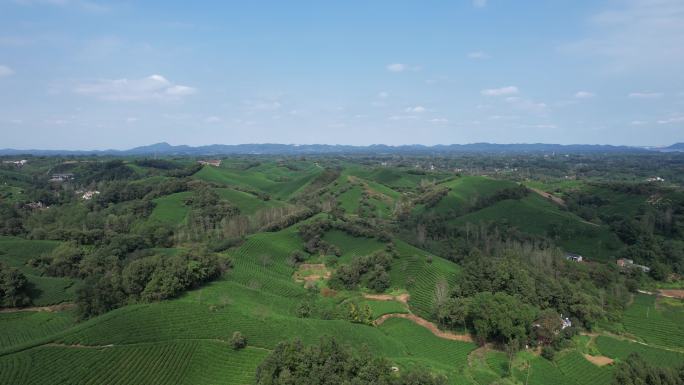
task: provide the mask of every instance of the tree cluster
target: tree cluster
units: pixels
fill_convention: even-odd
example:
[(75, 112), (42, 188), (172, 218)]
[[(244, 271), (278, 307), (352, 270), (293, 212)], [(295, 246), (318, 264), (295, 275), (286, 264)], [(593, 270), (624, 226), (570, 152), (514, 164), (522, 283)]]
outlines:
[(301, 341), (283, 342), (278, 344), (274, 350), (257, 368), (255, 385), (337, 385), (341, 384), (356, 385), (447, 385), (447, 380), (443, 377), (430, 374), (423, 370), (400, 371), (398, 374), (393, 371), (390, 363), (386, 359), (377, 357), (364, 349), (357, 352), (348, 347), (342, 345), (332, 338), (322, 338), (317, 345), (305, 346)]

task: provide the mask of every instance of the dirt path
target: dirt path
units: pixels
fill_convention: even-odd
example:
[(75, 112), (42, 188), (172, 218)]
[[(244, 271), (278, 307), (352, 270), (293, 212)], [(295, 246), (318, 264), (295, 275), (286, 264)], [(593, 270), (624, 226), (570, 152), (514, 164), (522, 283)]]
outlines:
[(407, 304), (411, 296), (407, 293), (404, 294), (396, 295), (396, 296), (385, 294), (363, 294), (363, 297), (366, 299), (382, 301), (396, 301)]
[(76, 307), (76, 304), (70, 303), (63, 303), (61, 304), (38, 307), (9, 308), (0, 309), (0, 313), (5, 313), (28, 312), (57, 312), (72, 309)]
[(612, 365), (614, 362), (614, 360), (608, 357), (604, 356), (593, 356), (588, 354), (584, 354), (584, 357), (589, 361), (594, 364), (598, 366)]
[(409, 320), (431, 331), (436, 336), (443, 339), (466, 342), (473, 342), (472, 338), (466, 334), (457, 334), (450, 332), (440, 330), (435, 324), (413, 314), (407, 313), (392, 313), (390, 314), (385, 314), (374, 321), (374, 325), (378, 326), (385, 322), (387, 319), (394, 318), (400, 318)]
[(566, 205), (564, 200), (561, 198), (549, 193), (539, 189), (528, 187), (530, 190), (545, 198), (549, 199), (555, 203), (559, 205), (564, 206)]
[(660, 289), (658, 294), (661, 296), (671, 298), (684, 299), (684, 290), (678, 289)]

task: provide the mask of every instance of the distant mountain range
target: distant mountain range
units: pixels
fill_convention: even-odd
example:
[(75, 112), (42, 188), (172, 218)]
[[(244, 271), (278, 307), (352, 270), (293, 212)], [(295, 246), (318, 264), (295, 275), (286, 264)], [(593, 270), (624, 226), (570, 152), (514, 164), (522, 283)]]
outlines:
[(399, 146), (379, 145), (360, 146), (315, 144), (307, 145), (277, 144), (250, 144), (228, 145), (217, 144), (193, 147), (185, 145), (174, 146), (164, 142), (138, 147), (126, 150), (78, 150), (0, 149), (0, 155), (10, 156), (23, 155), (38, 155), (47, 156), (51, 155), (142, 156), (146, 155), (167, 156), (210, 156), (233, 155), (313, 155), (340, 154), (379, 155), (383, 154), (430, 155), (465, 154), (469, 153), (496, 154), (527, 153), (559, 153), (563, 154), (616, 153), (680, 152), (684, 152), (684, 143), (678, 143), (665, 147), (643, 147), (600, 145), (584, 145), (580, 144), (568, 145), (535, 143), (531, 144), (504, 144), (482, 143), (442, 145), (429, 146), (421, 145), (403, 145)]

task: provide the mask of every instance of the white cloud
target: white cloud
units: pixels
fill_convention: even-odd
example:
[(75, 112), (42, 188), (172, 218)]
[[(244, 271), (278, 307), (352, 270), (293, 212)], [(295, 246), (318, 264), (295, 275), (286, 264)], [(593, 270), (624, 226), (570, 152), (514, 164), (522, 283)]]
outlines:
[(684, 23), (682, 19), (684, 12), (684, 2), (680, 0), (624, 0), (608, 2), (614, 6), (596, 14), (591, 17), (587, 37), (560, 47), (560, 51), (595, 58), (607, 59), (608, 68), (618, 72), (627, 71), (644, 70), (651, 74), (655, 71), (678, 68), (684, 60)]
[(104, 12), (110, 9), (100, 3), (84, 0), (14, 0), (14, 3), (19, 4), (25, 6), (36, 6), (43, 5), (63, 7), (71, 6), (80, 8), (81, 9), (92, 12)]
[(219, 123), (223, 120), (222, 119), (216, 116), (209, 116), (204, 119), (205, 123)]
[(280, 109), (284, 106), (282, 104), (279, 100), (273, 99), (260, 99), (256, 100), (248, 100), (242, 101), (246, 109), (251, 113), (265, 111), (275, 111)]
[(475, 51), (467, 54), (467, 57), (470, 59), (476, 60), (481, 59), (486, 59), (490, 57), (487, 53), (480, 51)]
[(398, 73), (408, 71), (418, 71), (422, 68), (419, 66), (411, 66), (406, 64), (400, 63), (393, 63), (386, 66), (386, 69), (391, 72)]
[(634, 120), (629, 123), (632, 125), (644, 125), (648, 123), (649, 122), (638, 120)]
[(0, 65), (0, 77), (3, 77), (13, 75), (15, 72), (9, 67), (4, 65)]
[(402, 72), (408, 69), (407, 65), (399, 63), (394, 63), (386, 66), (387, 70), (391, 72)]
[(535, 114), (541, 114), (545, 113), (548, 107), (546, 103), (541, 102), (537, 102), (533, 100), (525, 98), (517, 97), (508, 97), (504, 100), (513, 107), (519, 110)]
[(488, 0), (473, 0), (472, 3), (474, 7), (481, 8), (486, 6), (488, 2)]
[(633, 92), (628, 94), (629, 99), (630, 98), (639, 99), (655, 99), (663, 97), (663, 93), (657, 92)]
[(389, 97), (389, 93), (385, 91), (382, 91), (378, 93), (377, 96), (378, 99), (385, 99)]
[(405, 112), (410, 113), (422, 113), (426, 111), (426, 108), (422, 106), (418, 105), (419, 106), (415, 106), (406, 108)]
[(504, 87), (491, 89), (485, 89), (481, 91), (481, 94), (487, 96), (501, 96), (517, 94), (519, 91), (517, 87), (513, 86), (508, 86)]
[(657, 121), (658, 124), (666, 124), (683, 123), (684, 121), (684, 116), (680, 115), (676, 115), (678, 116), (673, 116), (668, 118), (662, 119)]
[(136, 117), (128, 117), (126, 120), (127, 123), (134, 123), (138, 121), (140, 119)]
[(418, 116), (412, 115), (391, 115), (393, 116), (389, 116), (388, 119), (394, 121), (409, 120), (413, 120), (418, 119)]
[(430, 119), (431, 124), (432, 123), (439, 124), (444, 124), (449, 122), (449, 120), (445, 118), (432, 118), (434, 119)]
[(93, 96), (99, 99), (113, 101), (126, 101), (179, 100), (196, 92), (196, 88), (180, 85), (175, 85), (161, 75), (156, 74), (140, 79), (103, 79), (92, 82), (79, 84), (74, 88), (74, 92), (84, 95)]
[(179, 85), (175, 85), (175, 86), (170, 87), (166, 90), (167, 94), (175, 96), (184, 96), (191, 95), (195, 93), (196, 93), (196, 89), (191, 87)]
[(574, 97), (577, 99), (587, 99), (592, 98), (596, 95), (594, 93), (586, 91), (579, 91), (575, 93)]

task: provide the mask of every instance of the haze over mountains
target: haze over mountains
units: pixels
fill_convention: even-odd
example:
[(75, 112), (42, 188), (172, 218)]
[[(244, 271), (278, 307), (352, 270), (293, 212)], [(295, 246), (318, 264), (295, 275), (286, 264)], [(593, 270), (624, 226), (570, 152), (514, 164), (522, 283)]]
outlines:
[(661, 152), (684, 151), (684, 143), (677, 143), (664, 147), (646, 147), (580, 144), (567, 145), (538, 143), (525, 143), (507, 144), (485, 143), (458, 144), (427, 146), (419, 144), (395, 146), (380, 144), (365, 146), (317, 144), (302, 145), (290, 144), (241, 144), (235, 145), (215, 144), (202, 146), (174, 145), (164, 142), (122, 150), (52, 150), (30, 149), (0, 149), (0, 155), (117, 155), (121, 156), (140, 155), (237, 155), (255, 154), (278, 155), (327, 154), (444, 154), (457, 153), (582, 153)]

